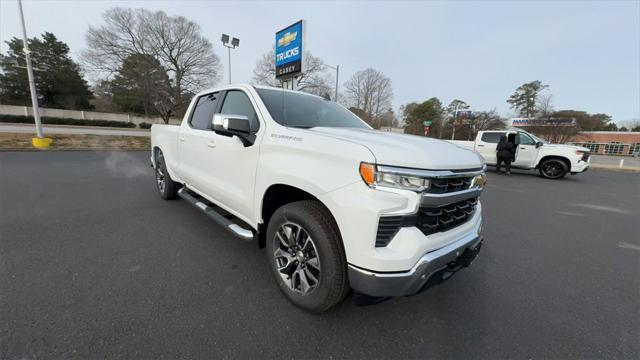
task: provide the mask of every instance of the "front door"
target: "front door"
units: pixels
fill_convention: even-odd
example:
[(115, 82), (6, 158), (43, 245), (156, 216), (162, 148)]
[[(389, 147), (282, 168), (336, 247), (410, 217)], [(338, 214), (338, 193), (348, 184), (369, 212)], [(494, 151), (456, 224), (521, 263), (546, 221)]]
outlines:
[[(238, 137), (214, 134), (215, 138), (214, 156), (207, 162), (202, 164), (203, 170), (209, 174), (205, 188), (215, 193), (215, 197), (222, 206), (235, 213), (244, 220), (250, 222), (250, 217), (253, 213), (255, 180), (259, 155), (259, 147), (256, 143), (246, 147)], [(222, 114), (247, 116), (251, 122), (251, 132), (256, 133), (260, 130), (260, 122), (249, 94), (241, 90), (228, 90), (222, 96), (218, 112)]]

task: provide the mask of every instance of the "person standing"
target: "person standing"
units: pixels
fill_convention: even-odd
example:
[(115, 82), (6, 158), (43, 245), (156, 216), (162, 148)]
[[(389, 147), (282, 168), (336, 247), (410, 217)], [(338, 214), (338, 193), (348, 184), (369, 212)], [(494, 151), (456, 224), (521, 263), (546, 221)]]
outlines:
[(496, 148), (497, 152), (497, 166), (496, 170), (499, 174), (501, 171), (501, 164), (504, 163), (505, 167), (506, 175), (511, 175), (510, 169), (511, 163), (514, 159), (515, 155), (515, 145), (507, 141), (507, 137), (503, 134), (500, 138), (500, 142), (498, 143)]

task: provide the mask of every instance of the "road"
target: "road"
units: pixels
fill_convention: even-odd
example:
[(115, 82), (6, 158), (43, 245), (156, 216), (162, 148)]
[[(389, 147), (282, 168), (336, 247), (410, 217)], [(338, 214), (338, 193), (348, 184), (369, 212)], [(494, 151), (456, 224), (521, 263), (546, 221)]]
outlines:
[(47, 358), (469, 358), (640, 358), (640, 174), (592, 171), (559, 181), (545, 180), (532, 173), (519, 172), (509, 177), (489, 173), (489, 185), (483, 196), (486, 244), (475, 263), (444, 283), (412, 297), (398, 298), (367, 306), (357, 306), (351, 297), (324, 315), (312, 315), (295, 308), (280, 294), (268, 272), (265, 252), (252, 243), (237, 241), (184, 201), (162, 201), (156, 194), (146, 152), (28, 152), (0, 154), (0, 359)]
[[(137, 129), (98, 127), (76, 126), (53, 125), (43, 125), (43, 130), (45, 134), (80, 134), (103, 135), (139, 136), (146, 137), (150, 136), (149, 130)], [(11, 133), (35, 133), (35, 129), (34, 125), (26, 124), (14, 124), (0, 123), (0, 132)]]

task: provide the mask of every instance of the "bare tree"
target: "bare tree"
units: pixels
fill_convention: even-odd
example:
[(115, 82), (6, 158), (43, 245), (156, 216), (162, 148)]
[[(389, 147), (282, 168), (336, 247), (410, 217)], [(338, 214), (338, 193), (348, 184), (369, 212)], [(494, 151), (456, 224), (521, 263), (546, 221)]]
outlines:
[(143, 9), (111, 8), (102, 15), (106, 24), (99, 26), (90, 26), (86, 36), (88, 48), (83, 54), (83, 61), (89, 70), (100, 74), (102, 78), (107, 79), (119, 69), (125, 59), (134, 54), (148, 55), (158, 60), (163, 68), (166, 69), (171, 82), (171, 89), (169, 111), (174, 114), (184, 107), (190, 95), (218, 82), (221, 76), (222, 67), (218, 56), (214, 53), (212, 45), (201, 33), (199, 25), (181, 16), (169, 16), (161, 11), (153, 12)]
[[(325, 96), (328, 94), (333, 94), (333, 88), (332, 81), (323, 60), (312, 55), (309, 51), (304, 51), (305, 72), (296, 78), (297, 86), (298, 90), (321, 96)], [(275, 51), (273, 48), (268, 52), (264, 53), (257, 63), (253, 71), (252, 83), (260, 85), (264, 85), (277, 87), (281, 87), (281, 81), (275, 78)]]
[(474, 132), (474, 136), (479, 131), (491, 130), (506, 129), (506, 123), (504, 119), (500, 117), (496, 109), (488, 111), (480, 111), (475, 113), (473, 121)]
[(379, 118), (382, 114), (392, 107), (393, 93), (391, 80), (380, 71), (371, 68), (355, 73), (345, 84), (345, 89), (346, 100), (350, 107), (361, 109), (371, 118), (375, 120)]
[(537, 100), (536, 109), (537, 115), (543, 117), (547, 117), (552, 116), (555, 111), (553, 105), (553, 95), (548, 93), (544, 94), (538, 96)]

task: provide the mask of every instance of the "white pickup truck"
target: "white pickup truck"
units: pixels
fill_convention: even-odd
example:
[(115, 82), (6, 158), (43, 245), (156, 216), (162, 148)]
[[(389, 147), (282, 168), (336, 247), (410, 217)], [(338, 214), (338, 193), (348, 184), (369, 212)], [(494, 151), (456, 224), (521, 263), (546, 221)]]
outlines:
[(421, 290), (429, 279), (443, 278), (472, 263), (483, 241), (480, 196), (486, 181), (484, 162), (476, 153), (443, 141), (416, 136), (376, 131), (340, 105), (316, 96), (282, 89), (244, 85), (230, 85), (198, 93), (192, 101), (180, 126), (153, 125), (151, 129), (151, 162), (155, 169), (157, 189), (163, 199), (183, 198), (240, 239), (254, 241), (266, 250), (272, 273), (283, 294), (297, 306), (315, 312), (325, 311), (343, 299), (350, 288), (368, 295), (381, 297), (411, 295)]
[(511, 129), (507, 130), (479, 131), (475, 141), (449, 141), (452, 143), (477, 152), (483, 157), (487, 165), (497, 165), (496, 148), (501, 136), (507, 136), (508, 141), (514, 144), (516, 148), (515, 159), (511, 166), (515, 168), (532, 170), (537, 168), (542, 177), (552, 179), (560, 179), (568, 173), (575, 174), (587, 171), (589, 167), (589, 149), (572, 145), (550, 144), (521, 129)]

